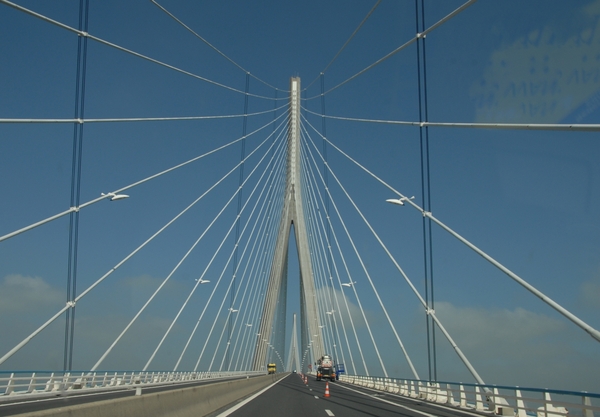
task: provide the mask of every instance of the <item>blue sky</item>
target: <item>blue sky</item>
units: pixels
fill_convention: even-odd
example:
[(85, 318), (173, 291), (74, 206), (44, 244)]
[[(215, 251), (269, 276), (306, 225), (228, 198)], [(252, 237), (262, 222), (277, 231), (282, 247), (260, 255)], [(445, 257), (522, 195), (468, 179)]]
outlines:
[[(597, 132), (565, 132), (444, 128), (429, 128), (432, 207), (435, 216), (595, 328), (600, 328), (600, 146)], [(426, 37), (428, 115), (431, 122), (600, 123), (599, 1), (496, 2), (480, 0)], [(433, 229), (436, 312), (487, 383), (597, 391), (600, 344), (439, 228)], [(302, 77), (306, 109), (321, 113), (319, 76), (376, 2), (261, 1), (184, 2), (167, 0), (159, 3), (251, 74), (250, 94), (276, 98), (283, 106), (291, 75)], [(131, 198), (117, 202), (102, 201), (79, 212), (78, 292), (90, 285), (213, 184), (240, 160), (238, 143), (203, 160), (127, 191)], [(90, 40), (87, 49), (85, 118), (165, 117), (243, 114), (244, 96)], [(241, 137), (242, 118), (228, 120), (84, 124), (81, 201), (89, 201)], [(78, 304), (73, 368), (88, 370), (183, 255), (238, 186), (237, 173)], [(77, 35), (0, 4), (0, 118), (72, 118), (74, 113)], [(73, 124), (1, 124), (0, 129), (0, 236), (69, 208)], [(65, 304), (69, 217), (65, 217), (0, 243), (0, 354), (5, 353)], [(243, 92), (247, 75), (172, 20), (151, 1), (90, 1), (89, 34)], [(324, 97), (327, 115), (418, 122), (417, 50), (414, 44)], [(418, 128), (334, 120), (326, 120), (327, 138), (405, 195), (422, 205)], [(328, 147), (330, 165), (419, 290), (423, 292), (422, 217), (416, 210), (384, 203), (393, 194)], [(236, 216), (235, 200), (132, 330), (103, 365), (104, 369), (141, 368)], [(423, 310), (329, 175), (330, 188), (369, 271), (422, 377), (427, 376)], [(416, 32), (414, 2), (384, 0), (324, 75), (327, 91), (412, 38)], [(64, 320), (60, 319), (0, 369), (62, 369)], [(391, 376), (411, 376), (362, 272), (353, 274)], [(201, 286), (154, 362), (155, 369), (170, 369), (208, 297), (208, 290)], [(16, 3), (72, 27), (78, 27), (78, 1), (20, 1)], [(448, 380), (471, 379), (438, 333), (438, 378)], [(461, 5), (461, 1), (426, 2), (424, 24), (428, 27)], [(289, 312), (297, 310), (297, 267), (291, 259)], [(208, 276), (215, 282), (234, 244), (231, 237)], [(273, 110), (274, 100), (250, 96), (248, 112)], [(274, 119), (272, 113), (248, 118), (248, 133)], [(248, 153), (272, 132), (271, 126), (247, 140)], [(309, 123), (321, 130), (321, 118), (306, 113)], [(253, 156), (244, 168), (247, 176), (259, 158)], [(318, 148), (321, 138), (307, 126)], [(373, 358), (370, 372), (382, 372)], [(184, 359), (184, 367), (193, 366), (195, 358)], [(359, 265), (355, 257), (347, 256), (352, 267)], [(208, 331), (210, 322), (202, 323), (200, 333)], [(345, 254), (353, 251), (343, 239)], [(365, 338), (365, 352), (373, 355)]]

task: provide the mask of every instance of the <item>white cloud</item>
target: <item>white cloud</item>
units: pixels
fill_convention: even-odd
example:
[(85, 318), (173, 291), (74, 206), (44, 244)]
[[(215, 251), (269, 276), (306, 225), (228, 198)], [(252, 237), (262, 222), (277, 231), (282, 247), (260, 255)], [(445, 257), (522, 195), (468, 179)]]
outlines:
[(501, 309), (488, 310), (483, 308), (463, 307), (457, 307), (447, 302), (436, 302), (436, 313), (451, 335), (461, 347), (469, 349), (484, 349), (490, 346), (496, 346), (503, 349), (535, 342), (539, 344), (539, 339), (558, 334), (564, 330), (565, 326), (564, 322), (519, 307), (513, 310)]
[[(589, 77), (597, 70), (595, 60), (587, 57), (595, 57), (600, 36), (595, 17), (600, 9), (600, 2), (596, 1), (579, 10), (577, 15), (581, 25), (572, 28), (565, 26), (558, 29), (550, 24), (544, 27), (533, 27), (527, 35), (506, 44), (492, 53), (489, 59), (490, 64), (481, 78), (473, 83), (470, 94), (477, 99), (476, 117), (478, 121), (509, 121), (513, 123), (539, 123), (558, 122), (595, 94), (600, 86), (600, 82), (597, 77)], [(589, 101), (586, 109), (575, 115), (577, 119), (582, 118), (598, 106)], [(572, 31), (569, 36), (560, 36), (568, 30)]]
[(31, 277), (18, 274), (12, 274), (4, 277), (0, 284), (0, 312), (5, 313), (18, 313), (35, 310), (40, 307), (55, 306), (60, 306), (65, 300), (65, 294), (49, 285), (42, 277)]
[[(436, 313), (454, 340), (487, 383), (503, 385), (537, 386), (558, 389), (566, 389), (594, 391), (598, 383), (597, 367), (600, 363), (597, 356), (597, 347), (591, 338), (566, 320), (530, 311), (520, 307), (513, 310), (503, 309), (487, 309), (480, 307), (459, 307), (447, 302), (436, 302)], [(468, 374), (448, 344), (441, 341), (444, 336), (439, 335), (438, 365), (443, 369), (441, 379), (461, 378)]]

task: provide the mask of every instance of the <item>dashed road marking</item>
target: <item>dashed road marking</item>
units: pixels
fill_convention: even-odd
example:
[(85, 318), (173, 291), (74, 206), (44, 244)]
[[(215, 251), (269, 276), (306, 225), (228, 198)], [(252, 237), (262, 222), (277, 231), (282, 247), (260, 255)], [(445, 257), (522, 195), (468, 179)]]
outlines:
[(327, 409), (325, 409), (325, 411), (328, 415), (328, 416), (332, 417), (335, 416), (334, 413)]
[(319, 399), (319, 397), (318, 396), (314, 396), (315, 399)]

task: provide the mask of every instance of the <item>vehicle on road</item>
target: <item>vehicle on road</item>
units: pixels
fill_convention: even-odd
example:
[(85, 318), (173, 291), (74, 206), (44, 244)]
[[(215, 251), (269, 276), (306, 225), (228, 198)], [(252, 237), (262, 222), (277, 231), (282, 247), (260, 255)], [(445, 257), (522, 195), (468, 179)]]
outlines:
[(333, 383), (336, 379), (336, 374), (332, 358), (328, 355), (323, 355), (317, 362), (317, 369), (316, 380), (319, 381), (323, 379), (332, 381)]
[(275, 374), (276, 372), (276, 364), (274, 363), (269, 363), (267, 366), (268, 374)]

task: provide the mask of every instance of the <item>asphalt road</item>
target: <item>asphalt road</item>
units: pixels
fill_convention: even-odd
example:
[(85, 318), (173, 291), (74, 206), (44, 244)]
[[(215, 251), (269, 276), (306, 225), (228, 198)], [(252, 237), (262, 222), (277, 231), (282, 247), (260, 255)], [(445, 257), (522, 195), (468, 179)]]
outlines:
[(291, 374), (257, 397), (246, 403), (236, 410), (231, 408), (214, 413), (211, 417), (226, 417), (255, 416), (268, 417), (272, 416), (299, 417), (330, 417), (337, 416), (341, 417), (374, 416), (380, 417), (395, 416), (418, 417), (478, 417), (482, 415), (462, 410), (418, 401), (338, 382), (329, 383), (329, 398), (324, 398), (326, 382), (322, 381), (318, 382), (309, 376), (308, 385), (304, 384), (300, 376), (296, 374)]

